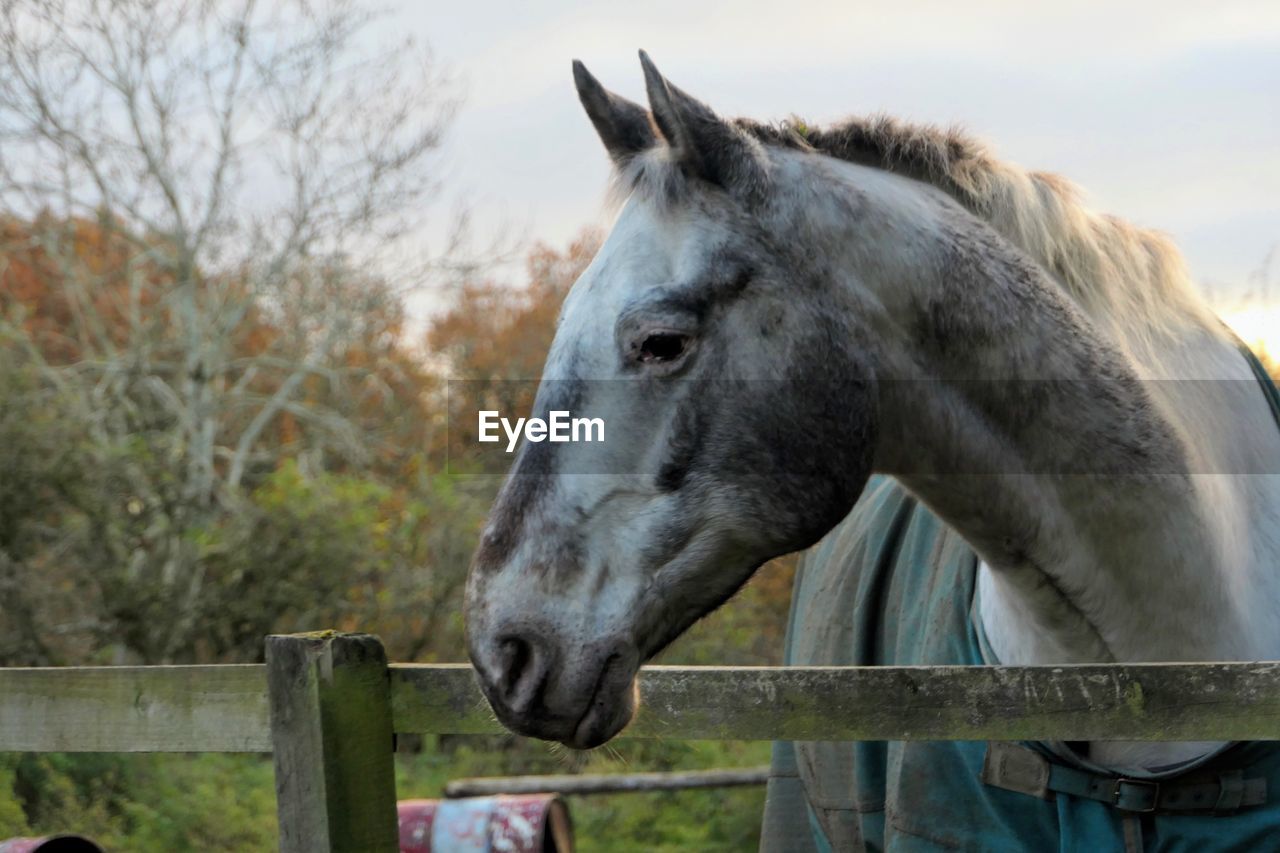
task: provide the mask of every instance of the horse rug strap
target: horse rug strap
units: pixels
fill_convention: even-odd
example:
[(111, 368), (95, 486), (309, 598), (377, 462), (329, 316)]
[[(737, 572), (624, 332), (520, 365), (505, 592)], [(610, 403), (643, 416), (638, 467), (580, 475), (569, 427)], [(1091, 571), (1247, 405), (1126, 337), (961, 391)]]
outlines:
[(983, 783), (996, 787), (1051, 800), (1058, 793), (1103, 802), (1123, 812), (1138, 813), (1174, 813), (1229, 814), (1241, 808), (1264, 804), (1267, 798), (1266, 778), (1245, 778), (1242, 770), (1190, 772), (1187, 776), (1170, 779), (1142, 779), (1096, 773), (1052, 761), (1040, 752), (1017, 743), (991, 742), (988, 747), (981, 775)]
[(1278, 427), (1280, 427), (1280, 390), (1270, 376), (1267, 370), (1260, 360), (1247, 345), (1236, 336), (1237, 344), (1259, 384), (1268, 403)]

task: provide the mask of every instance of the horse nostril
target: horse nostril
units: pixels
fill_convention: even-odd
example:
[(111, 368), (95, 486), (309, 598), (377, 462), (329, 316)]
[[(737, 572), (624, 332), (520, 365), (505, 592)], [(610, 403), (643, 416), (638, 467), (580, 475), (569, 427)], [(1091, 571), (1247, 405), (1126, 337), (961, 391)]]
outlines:
[(532, 656), (531, 648), (528, 642), (520, 637), (510, 636), (499, 640), (501, 669), (499, 674), (500, 678), (500, 687), (504, 693), (510, 692), (515, 686), (530, 660)]
[(499, 653), (498, 657), (499, 667), (497, 682), (498, 693), (512, 712), (519, 714), (528, 712), (538, 697), (546, 681), (549, 670), (549, 661), (541, 646), (534, 638), (516, 635), (506, 635), (498, 641)]

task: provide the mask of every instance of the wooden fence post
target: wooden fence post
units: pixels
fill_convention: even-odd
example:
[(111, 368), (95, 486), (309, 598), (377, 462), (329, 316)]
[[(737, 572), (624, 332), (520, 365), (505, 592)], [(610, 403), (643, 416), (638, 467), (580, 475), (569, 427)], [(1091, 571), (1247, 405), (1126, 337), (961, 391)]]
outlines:
[(371, 635), (321, 632), (307, 634), (269, 636), (265, 642), (271, 729), (281, 853), (343, 853), (361, 851), (396, 853), (398, 842), (389, 679), (385, 651), (379, 639)]

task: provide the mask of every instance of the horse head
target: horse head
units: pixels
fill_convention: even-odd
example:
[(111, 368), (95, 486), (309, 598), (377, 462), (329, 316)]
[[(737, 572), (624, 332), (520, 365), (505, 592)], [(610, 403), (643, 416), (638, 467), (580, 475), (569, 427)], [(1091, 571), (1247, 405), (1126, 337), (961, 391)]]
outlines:
[(468, 647), (486, 695), (502, 723), (518, 732), (588, 748), (606, 741), (624, 727), (636, 710), (635, 677), (639, 666), (729, 597), (768, 559), (811, 545), (844, 516), (859, 496), (871, 470), (877, 422), (873, 363), (857, 345), (875, 315), (853, 311), (831, 285), (832, 268), (815, 251), (814, 218), (834, 214), (813, 196), (816, 161), (769, 148), (666, 80), (642, 52), (650, 110), (605, 90), (578, 62), (574, 68), (579, 95), (629, 194), (607, 239), (565, 300), (534, 407), (536, 414), (562, 410), (604, 418), (607, 431), (603, 444), (524, 442), (491, 511), (470, 571), (466, 607)]

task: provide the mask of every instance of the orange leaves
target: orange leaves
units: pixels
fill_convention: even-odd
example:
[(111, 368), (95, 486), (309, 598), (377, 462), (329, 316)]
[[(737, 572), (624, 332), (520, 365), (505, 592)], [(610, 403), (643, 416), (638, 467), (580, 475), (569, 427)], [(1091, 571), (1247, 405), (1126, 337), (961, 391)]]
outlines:
[(161, 289), (173, 281), (163, 266), (164, 248), (160, 242), (132, 237), (110, 219), (58, 218), (46, 213), (29, 221), (8, 217), (0, 220), (0, 309), (12, 316), (14, 308), (20, 309), (24, 329), (49, 361), (58, 365), (91, 356), (86, 343), (97, 336), (99, 345), (121, 344), (127, 336), (127, 324), (152, 310)]

